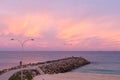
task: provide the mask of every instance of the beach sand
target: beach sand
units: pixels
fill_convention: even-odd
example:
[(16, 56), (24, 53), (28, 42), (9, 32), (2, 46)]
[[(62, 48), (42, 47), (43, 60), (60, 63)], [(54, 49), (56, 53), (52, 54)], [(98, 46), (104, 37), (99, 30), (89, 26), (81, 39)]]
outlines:
[(76, 73), (70, 72), (72, 73), (65, 73), (50, 75), (43, 75), (34, 77), (34, 79), (32, 80), (120, 80), (120, 75), (116, 75), (106, 74), (99, 74), (85, 73)]

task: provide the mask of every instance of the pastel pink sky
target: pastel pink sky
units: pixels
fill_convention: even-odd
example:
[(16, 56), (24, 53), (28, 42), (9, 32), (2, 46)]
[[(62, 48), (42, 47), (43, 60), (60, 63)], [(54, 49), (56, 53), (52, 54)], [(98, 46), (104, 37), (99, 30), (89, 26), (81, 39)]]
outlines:
[(34, 38), (36, 40), (34, 41), (30, 41), (26, 42), (24, 46), (25, 50), (120, 50), (120, 4), (119, 6), (120, 0), (0, 0), (0, 50), (21, 50), (21, 48), (20, 44), (16, 41), (12, 41), (9, 39), (14, 38), (23, 41), (30, 38)]

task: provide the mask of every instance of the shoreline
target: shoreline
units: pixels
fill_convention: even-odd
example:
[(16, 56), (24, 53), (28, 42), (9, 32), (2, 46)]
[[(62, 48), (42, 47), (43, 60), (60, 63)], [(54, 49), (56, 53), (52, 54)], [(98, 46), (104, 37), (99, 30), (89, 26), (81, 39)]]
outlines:
[(16, 66), (6, 69), (0, 70), (0, 75), (1, 75), (7, 72), (12, 70), (16, 70), (22, 68), (26, 68), (30, 66), (38, 66), (41, 70), (42, 68), (42, 71), (46, 74), (47, 73), (52, 74), (57, 73), (61, 73), (68, 72), (72, 70), (80, 67), (83, 66), (90, 64), (90, 62), (84, 58), (80, 57), (76, 57), (72, 56), (73, 57), (69, 57), (55, 60), (48, 61), (42, 62), (32, 63), (21, 65)]
[(51, 74), (37, 76), (32, 79), (35, 80), (43, 80), (41, 79), (50, 80), (119, 80), (120, 79), (120, 75), (108, 74), (103, 74), (89, 73), (83, 73), (71, 72), (67, 72), (69, 73), (65, 73), (53, 74), (49, 75)]
[(0, 72), (0, 78), (3, 80), (15, 80), (17, 79), (15, 78), (20, 79), (20, 74), (21, 76), (20, 72), (23, 71), (24, 73), (24, 77), (25, 75), (24, 79), (28, 79), (30, 75), (31, 77), (31, 79), (30, 80), (36, 76), (40, 75), (51, 74), (64, 73), (69, 72), (80, 67), (90, 64), (91, 63), (84, 58), (80, 57), (72, 57), (74, 56), (60, 59), (54, 60), (43, 62), (41, 62), (29, 64), (18, 66), (7, 69), (4, 69), (4, 70)]
[[(65, 58), (65, 59), (51, 60), (51, 61), (46, 61), (46, 62), (31, 63), (31, 64), (22, 65), (23, 66), (23, 69), (20, 69), (20, 66), (14, 67), (10, 69), (8, 71), (6, 70), (6, 73), (2, 75), (0, 75), (0, 78), (1, 80), (8, 80), (13, 74), (17, 73), (18, 71), (21, 71), (21, 70), (30, 70), (31, 69), (31, 70), (33, 69), (36, 70), (36, 69), (41, 68), (45, 72), (45, 71), (48, 71), (48, 72), (46, 72), (46, 74), (41, 74), (41, 75), (34, 75), (33, 80), (42, 80), (41, 78), (44, 78), (44, 80), (119, 80), (120, 79), (120, 75), (119, 74), (104, 74), (104, 73), (102, 74), (101, 73), (87, 73), (87, 72), (66, 72), (66, 70), (65, 69), (68, 69), (68, 68), (72, 69), (71, 66), (68, 66), (68, 68), (67, 67), (65, 68), (65, 67), (62, 67), (62, 66), (64, 66), (70, 62), (72, 62), (72, 64), (71, 64), (73, 66), (73, 63), (75, 66), (78, 66), (74, 64), (77, 64), (80, 63), (81, 64), (81, 61), (82, 61), (82, 64), (84, 65), (83, 63), (86, 63), (86, 60), (83, 59), (83, 58), (80, 57), (70, 57), (70, 58)], [(58, 73), (58, 72), (61, 72), (61, 68), (65, 70), (64, 72), (66, 72), (66, 73)], [(60, 67), (60, 69), (58, 70), (58, 66)], [(80, 59), (80, 62), (79, 62), (79, 59)], [(63, 61), (65, 64), (63, 64)], [(53, 68), (55, 71), (53, 71)], [(55, 72), (55, 71), (58, 71), (58, 72)], [(56, 68), (57, 70), (55, 70)], [(53, 71), (52, 73), (51, 71)], [(40, 72), (39, 70), (38, 71)], [(76, 62), (77, 61), (77, 63)], [(88, 61), (87, 62), (88, 63)], [(59, 62), (59, 64), (58, 63)], [(51, 66), (51, 65), (53, 65)], [(74, 69), (74, 67), (73, 68)], [(74, 61), (75, 61), (75, 62)], [(61, 66), (61, 67), (60, 66)], [(70, 70), (71, 71), (71, 70)], [(57, 73), (57, 74), (56, 74)], [(8, 76), (9, 75), (9, 76)]]

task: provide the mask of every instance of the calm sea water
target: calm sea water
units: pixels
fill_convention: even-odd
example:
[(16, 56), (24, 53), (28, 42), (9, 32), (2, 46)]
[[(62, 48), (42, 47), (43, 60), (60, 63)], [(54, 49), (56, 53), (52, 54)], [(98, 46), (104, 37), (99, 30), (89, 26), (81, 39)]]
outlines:
[(81, 56), (92, 62), (91, 64), (75, 70), (72, 72), (82, 72), (93, 73), (110, 74), (119, 74), (120, 76), (120, 52), (118, 51), (51, 51), (41, 52), (37, 51), (29, 52), (17, 52), (15, 51), (9, 52), (5, 51), (7, 52), (0, 52), (0, 70), (14, 66), (16, 66), (20, 64), (18, 63), (22, 60), (24, 64), (29, 63), (43, 62), (46, 61), (50, 60), (63, 58), (73, 56)]

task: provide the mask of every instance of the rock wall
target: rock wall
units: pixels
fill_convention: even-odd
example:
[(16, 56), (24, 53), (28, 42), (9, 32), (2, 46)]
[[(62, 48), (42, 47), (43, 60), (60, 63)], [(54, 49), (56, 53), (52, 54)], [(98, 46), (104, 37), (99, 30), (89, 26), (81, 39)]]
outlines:
[(50, 74), (63, 73), (67, 72), (80, 67), (91, 63), (85, 59), (81, 57), (68, 57), (70, 58), (66, 58), (52, 61), (46, 62), (46, 64), (44, 64), (41, 66), (38, 67), (46, 74)]

